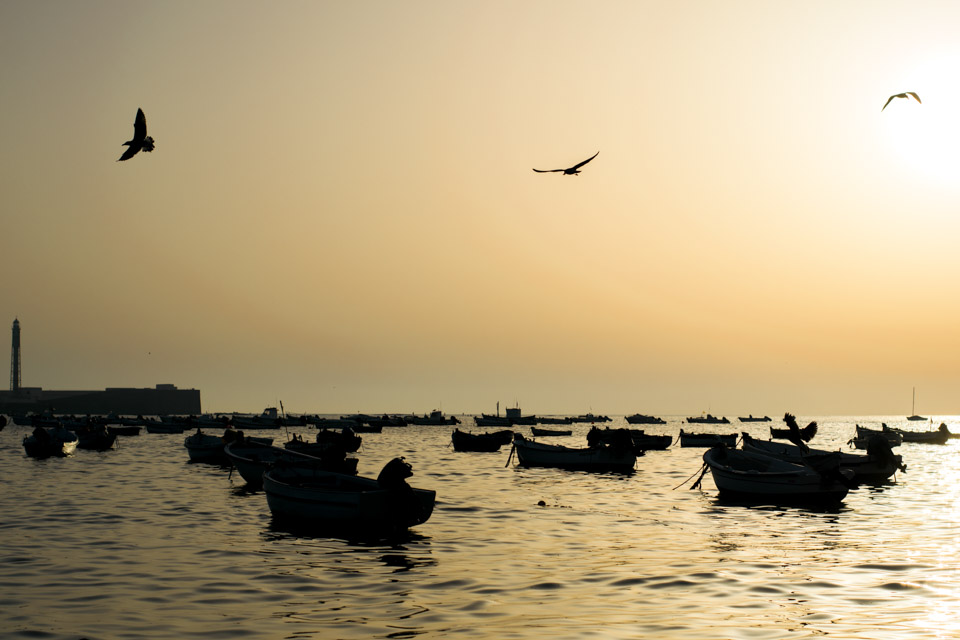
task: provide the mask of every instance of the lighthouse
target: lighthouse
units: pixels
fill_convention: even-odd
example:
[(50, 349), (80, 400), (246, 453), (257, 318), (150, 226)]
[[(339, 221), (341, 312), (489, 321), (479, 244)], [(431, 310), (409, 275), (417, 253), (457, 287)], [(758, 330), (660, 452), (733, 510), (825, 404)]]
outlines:
[(10, 390), (15, 393), (20, 391), (21, 385), (20, 331), (19, 321), (15, 318), (12, 328), (11, 366)]

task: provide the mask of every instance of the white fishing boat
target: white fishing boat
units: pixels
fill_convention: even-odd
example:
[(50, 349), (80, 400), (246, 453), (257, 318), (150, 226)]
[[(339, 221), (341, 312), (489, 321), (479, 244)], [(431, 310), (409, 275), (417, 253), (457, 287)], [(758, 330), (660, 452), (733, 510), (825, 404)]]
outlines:
[(586, 448), (577, 448), (548, 444), (527, 440), (519, 433), (514, 437), (512, 454), (516, 453), (519, 466), (532, 467), (551, 467), (571, 470), (592, 471), (610, 471), (628, 473), (633, 471), (636, 461), (636, 455), (631, 446), (615, 446), (603, 445)]
[(412, 488), (404, 480), (412, 474), (409, 464), (396, 457), (387, 464), (376, 479), (334, 473), (301, 466), (278, 465), (263, 473), (263, 487), (271, 513), (278, 519), (336, 529), (344, 528), (365, 530), (404, 529), (425, 522), (432, 514), (436, 496), (435, 491)]
[(706, 451), (702, 457), (711, 473), (721, 498), (740, 500), (767, 504), (812, 503), (832, 504), (841, 502), (848, 493), (847, 481), (854, 473), (836, 468), (824, 468), (818, 471), (809, 466), (796, 464), (766, 455), (718, 446)]

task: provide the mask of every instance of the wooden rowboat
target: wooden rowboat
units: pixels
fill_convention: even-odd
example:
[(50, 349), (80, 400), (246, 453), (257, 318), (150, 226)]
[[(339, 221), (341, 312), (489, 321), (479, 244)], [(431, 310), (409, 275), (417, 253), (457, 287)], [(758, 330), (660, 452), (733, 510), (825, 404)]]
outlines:
[(436, 497), (435, 491), (413, 488), (406, 484), (403, 473), (394, 471), (404, 465), (409, 475), (409, 465), (400, 458), (394, 458), (376, 479), (334, 473), (301, 466), (276, 466), (263, 473), (263, 486), (271, 512), (276, 519), (337, 529), (390, 530), (403, 529), (426, 522), (432, 513)]

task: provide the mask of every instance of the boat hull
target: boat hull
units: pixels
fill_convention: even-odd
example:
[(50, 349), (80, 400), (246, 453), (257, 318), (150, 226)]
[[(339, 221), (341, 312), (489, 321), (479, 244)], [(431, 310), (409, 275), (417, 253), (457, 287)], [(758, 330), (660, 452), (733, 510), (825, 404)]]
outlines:
[(518, 439), (513, 442), (519, 466), (534, 467), (549, 467), (570, 470), (601, 472), (608, 471), (626, 473), (633, 472), (636, 461), (636, 455), (631, 449), (606, 447), (586, 448), (575, 448), (539, 443)]
[(271, 512), (276, 519), (333, 528), (366, 529), (403, 529), (426, 522), (432, 513), (436, 496), (435, 491), (411, 488), (407, 491), (395, 489), (383, 489), (376, 480), (295, 467), (282, 469), (274, 468), (263, 474), (263, 486)]
[(848, 486), (836, 480), (826, 479), (812, 469), (766, 456), (735, 450), (714, 448), (705, 452), (703, 458), (711, 473), (721, 498), (738, 501), (745, 501), (763, 504), (833, 504), (841, 502), (848, 494)]

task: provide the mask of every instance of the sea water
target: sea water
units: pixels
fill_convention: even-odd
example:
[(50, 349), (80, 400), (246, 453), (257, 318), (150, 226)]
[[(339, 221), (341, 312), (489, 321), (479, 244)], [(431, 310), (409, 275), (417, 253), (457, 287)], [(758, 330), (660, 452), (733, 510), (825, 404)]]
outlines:
[[(672, 447), (639, 457), (635, 474), (625, 475), (517, 468), (507, 445), (497, 453), (457, 453), (450, 446), (451, 427), (384, 428), (381, 434), (362, 434), (359, 474), (374, 477), (389, 459), (403, 455), (414, 468), (411, 484), (438, 492), (433, 517), (397, 540), (338, 539), (273, 523), (263, 492), (248, 490), (239, 475), (226, 468), (189, 462), (182, 435), (154, 435), (120, 438), (116, 451), (80, 451), (65, 459), (34, 460), (25, 456), (21, 443), (29, 428), (8, 425), (0, 434), (0, 637), (17, 639), (264, 638), (727, 638), (748, 640), (821, 637), (879, 639), (960, 637), (960, 620), (954, 613), (960, 602), (960, 439), (941, 445), (905, 444), (896, 449), (909, 467), (892, 482), (851, 491), (839, 510), (737, 506), (719, 501), (709, 473), (698, 490), (688, 488), (701, 466), (703, 449)], [(821, 422), (814, 445), (845, 449), (855, 424), (930, 429), (890, 417), (800, 417)], [(765, 439), (771, 423), (685, 426), (675, 417), (646, 431), (676, 435), (679, 431), (746, 432)], [(583, 447), (589, 425), (575, 425), (573, 435), (538, 440)], [(283, 430), (258, 432), (282, 443), (289, 435)], [(313, 428), (290, 429), (311, 439)], [(945, 419), (953, 431), (960, 432), (956, 419)], [(477, 431), (468, 416), (461, 428)], [(627, 426), (622, 417), (605, 426)]]

